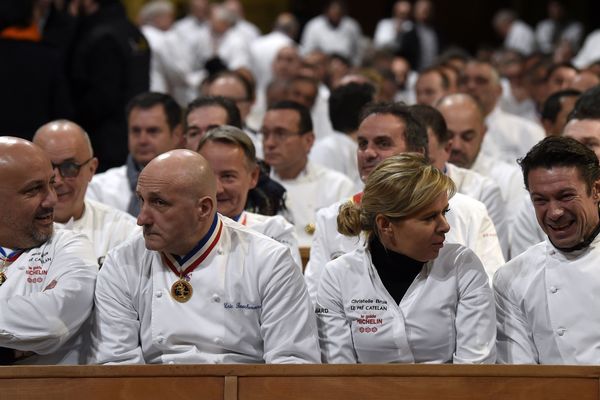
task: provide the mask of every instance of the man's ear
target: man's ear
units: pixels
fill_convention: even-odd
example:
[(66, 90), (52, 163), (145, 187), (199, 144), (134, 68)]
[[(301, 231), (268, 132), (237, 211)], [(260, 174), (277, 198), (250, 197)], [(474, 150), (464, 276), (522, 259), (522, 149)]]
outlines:
[(594, 182), (592, 186), (592, 198), (593, 198), (595, 202), (600, 203), (600, 179)]
[(95, 174), (98, 167), (99, 163), (98, 159), (95, 156), (89, 163), (89, 168), (91, 173), (89, 181), (91, 181), (92, 178), (94, 174)]
[(172, 134), (174, 138), (175, 148), (186, 148), (186, 144), (187, 140), (183, 130), (183, 125), (184, 124), (180, 123), (172, 130)]
[(302, 135), (303, 140), (305, 143), (309, 152), (315, 141), (315, 136), (313, 132), (311, 131), (303, 134)]
[(549, 137), (549, 133), (553, 133), (552, 131), (553, 125), (552, 121), (546, 119), (542, 119), (541, 122), (543, 127), (547, 137), (548, 135)]
[(452, 147), (453, 139), (449, 139), (443, 147), (445, 153), (449, 156), (451, 152)]
[(204, 196), (206, 197), (199, 198), (198, 201), (198, 208), (199, 216), (201, 219), (205, 219), (211, 217), (216, 206), (214, 199), (208, 196)]
[(260, 174), (260, 168), (257, 163), (251, 172), (251, 178), (250, 189), (252, 189), (256, 187)]

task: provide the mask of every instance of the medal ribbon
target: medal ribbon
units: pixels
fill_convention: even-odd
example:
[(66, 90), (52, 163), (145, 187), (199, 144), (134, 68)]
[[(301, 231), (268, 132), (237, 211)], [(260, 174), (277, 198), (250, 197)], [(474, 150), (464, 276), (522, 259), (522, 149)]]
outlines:
[(218, 242), (222, 231), (223, 224), (216, 214), (215, 219), (209, 231), (194, 249), (184, 257), (180, 259), (180, 258), (170, 254), (161, 252), (161, 256), (165, 264), (178, 276), (182, 278), (194, 270), (211, 252)]
[(7, 255), (5, 251), (4, 252), (4, 248), (0, 247), (0, 253), (2, 256), (0, 259), (2, 261), (3, 265), (4, 266), (12, 264), (13, 262), (17, 260), (19, 256), (23, 253), (23, 250), (16, 250)]

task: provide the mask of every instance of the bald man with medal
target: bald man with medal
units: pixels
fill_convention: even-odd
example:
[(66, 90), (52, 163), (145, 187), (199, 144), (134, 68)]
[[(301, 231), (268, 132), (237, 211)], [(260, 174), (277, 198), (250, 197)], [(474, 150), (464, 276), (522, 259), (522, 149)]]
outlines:
[(174, 150), (156, 157), (141, 172), (137, 186), (140, 210), (137, 223), (143, 227), (143, 235), (131, 239), (109, 253), (99, 274), (95, 297), (96, 304), (92, 343), (93, 363), (175, 364), (182, 363), (319, 363), (320, 359), (315, 319), (302, 275), (285, 246), (218, 214), (216, 197), (217, 185), (213, 172), (205, 159), (197, 153), (187, 150)]

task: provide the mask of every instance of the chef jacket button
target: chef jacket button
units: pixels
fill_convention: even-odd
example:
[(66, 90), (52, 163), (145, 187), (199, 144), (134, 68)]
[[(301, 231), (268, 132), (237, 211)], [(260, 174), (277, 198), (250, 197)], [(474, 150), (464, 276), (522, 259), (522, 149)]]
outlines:
[(169, 361), (168, 364), (171, 365), (175, 364), (175, 362), (173, 361)]
[(212, 299), (213, 302), (218, 303), (219, 303), (221, 299), (220, 298), (217, 294), (213, 294)]
[(158, 291), (157, 290), (156, 295), (157, 298), (161, 298), (163, 294), (162, 291)]
[(551, 255), (555, 255), (556, 253), (556, 251), (555, 250), (551, 250), (550, 253)]
[(215, 344), (220, 345), (223, 343), (222, 339), (217, 337), (218, 338), (214, 338), (213, 341)]
[(165, 342), (165, 338), (163, 337), (159, 337), (158, 336), (157, 341), (159, 344), (163, 344)]
[(566, 328), (562, 328), (562, 327), (557, 329), (557, 333), (559, 336), (563, 336), (566, 331)]
[(554, 286), (551, 286), (550, 288), (550, 292), (554, 294), (555, 292), (556, 294), (558, 290), (559, 289)]

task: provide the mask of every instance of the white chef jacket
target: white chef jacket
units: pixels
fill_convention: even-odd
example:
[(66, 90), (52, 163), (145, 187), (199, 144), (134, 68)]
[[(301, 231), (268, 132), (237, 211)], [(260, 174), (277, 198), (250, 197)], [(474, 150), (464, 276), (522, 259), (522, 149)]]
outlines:
[(268, 216), (244, 211), (238, 221), (242, 224), (262, 234), (271, 238), (288, 247), (295, 262), (301, 269), (302, 265), (302, 261), (298, 245), (298, 240), (293, 225), (291, 224), (280, 215), (272, 216)]
[[(395, 18), (387, 18), (379, 21), (376, 27), (373, 40), (373, 43), (376, 48), (393, 48), (400, 44), (396, 42), (398, 38), (397, 21)], [(402, 22), (402, 32), (407, 32), (413, 29), (413, 23), (407, 20)]]
[(558, 41), (568, 41), (574, 50), (578, 50), (584, 31), (583, 26), (580, 22), (574, 21), (569, 22), (566, 26), (560, 27), (558, 23), (551, 19), (546, 19), (539, 22), (536, 27), (535, 34), (536, 41), (538, 46), (541, 51), (547, 54), (551, 54), (554, 50), (554, 45), (553, 41), (556, 29), (562, 29)]
[(261, 34), (261, 32), (257, 26), (250, 22), (244, 19), (239, 19), (231, 29), (240, 35), (246, 38), (246, 41), (249, 43), (257, 39)]
[(499, 187), (509, 210), (514, 210), (514, 206), (520, 203), (521, 198), (528, 194), (524, 186), (523, 175), (520, 169), (515, 165), (480, 153), (472, 165), (471, 170), (493, 180)]
[[(456, 193), (449, 201), (450, 211), (445, 215), (451, 228), (446, 235), (445, 243), (457, 243), (465, 246), (473, 250), (483, 264), (490, 282), (496, 270), (505, 263), (494, 225), (484, 205), (478, 201), (460, 193)], [(311, 246), (310, 258), (305, 270), (305, 278), (311, 299), (315, 299), (321, 275), (327, 263), (344, 254), (349, 253), (364, 243), (364, 237), (350, 237), (342, 235), (337, 229), (337, 219), (340, 201), (317, 212), (315, 233)]]
[(329, 115), (329, 103), (330, 91), (324, 83), (319, 83), (318, 91), (315, 103), (311, 110), (311, 116), (313, 123), (313, 132), (317, 141), (318, 141), (328, 136), (333, 134), (334, 130)]
[(318, 363), (320, 359), (315, 319), (300, 270), (295, 264), (286, 247), (227, 218), (219, 218), (217, 226), (222, 223), (222, 230), (214, 248), (208, 250), (206, 258), (187, 277), (193, 288), (193, 295), (187, 303), (179, 303), (170, 296), (171, 285), (179, 278), (164, 263), (159, 252), (146, 250), (142, 234), (110, 252), (98, 276), (95, 298), (95, 324), (93, 332), (92, 361), (98, 363), (146, 363), (150, 364), (195, 363)]
[(354, 182), (356, 192), (361, 191), (364, 185), (359, 175), (356, 155), (358, 147), (358, 143), (348, 135), (341, 132), (334, 131), (334, 133), (316, 142), (311, 149), (309, 155), (309, 159), (313, 162), (344, 174)]
[(522, 197), (519, 205), (514, 208), (515, 212), (515, 216), (512, 222), (511, 235), (511, 256), (515, 257), (534, 245), (545, 240), (546, 236), (545, 232), (541, 228), (537, 220), (535, 210), (529, 194), (528, 193)]
[(331, 363), (495, 363), (495, 316), (492, 292), (480, 261), (471, 250), (457, 244), (445, 244), (436, 259), (425, 264), (398, 305), (383, 284), (372, 261), (369, 251), (363, 247), (330, 262), (325, 270), (318, 290), (316, 311), (323, 362)]
[(588, 248), (568, 253), (559, 251), (547, 240), (534, 246), (499, 269), (494, 278), (494, 289), (496, 301), (498, 336), (497, 340), (498, 362), (516, 364), (598, 364), (600, 359), (600, 316), (598, 312), (600, 305), (600, 277), (598, 270), (600, 263), (600, 237), (596, 237)]
[(284, 180), (278, 177), (274, 170), (271, 171), (271, 178), (283, 185), (287, 192), (286, 205), (290, 215), (288, 220), (294, 225), (300, 246), (309, 246), (312, 239), (312, 234), (308, 233), (305, 228), (311, 224), (315, 223), (316, 212), (320, 209), (328, 206), (343, 199), (349, 198), (355, 192), (354, 185), (350, 179), (342, 174), (308, 161), (304, 170), (294, 179)]
[(518, 100), (514, 95), (510, 81), (506, 78), (501, 78), (502, 95), (499, 101), (499, 107), (506, 112), (526, 119), (537, 124), (541, 124), (539, 115), (535, 101), (530, 96), (522, 100)]
[(361, 60), (360, 47), (360, 43), (362, 32), (359, 24), (353, 18), (346, 16), (343, 17), (337, 27), (332, 26), (324, 15), (320, 15), (308, 21), (304, 29), (301, 39), (303, 54), (307, 54), (314, 50), (320, 50), (327, 54), (332, 54), (336, 53), (344, 56), (353, 62), (354, 65), (359, 65)]
[(282, 32), (275, 31), (262, 36), (251, 42), (249, 49), (252, 69), (257, 83), (257, 88), (264, 88), (272, 79), (272, 64), (279, 50), (286, 46), (293, 45), (294, 41), (288, 36)]
[(461, 168), (450, 163), (446, 163), (446, 173), (455, 183), (457, 191), (468, 196), (480, 201), (485, 204), (489, 215), (493, 220), (505, 259), (507, 259), (509, 254), (509, 240), (506, 205), (500, 188), (496, 182), (472, 170)]
[(133, 192), (130, 187), (127, 177), (127, 165), (122, 166), (109, 169), (105, 172), (94, 175), (86, 191), (86, 198), (100, 202), (122, 211), (127, 212), (128, 208)]
[(515, 50), (526, 56), (530, 55), (536, 49), (536, 43), (534, 33), (531, 27), (522, 21), (516, 19), (512, 24), (504, 41), (504, 48)]
[(485, 122), (488, 129), (484, 137), (482, 144), (481, 151), (495, 158), (503, 160), (511, 164), (515, 164), (516, 160), (525, 156), (528, 151), (536, 144), (545, 137), (545, 132), (539, 125), (520, 117), (505, 112), (497, 105), (493, 111), (485, 118)]
[(83, 235), (63, 230), (56, 230), (50, 239), (40, 246), (26, 250), (4, 272), (7, 278), (0, 288), (0, 346), (35, 353), (36, 355), (20, 360), (18, 364), (77, 364), (84, 363), (85, 359), (81, 359), (84, 350), (79, 345), (82, 326), (92, 311), (94, 286), (98, 269), (91, 244)]
[(76, 220), (72, 218), (65, 224), (55, 223), (56, 227), (84, 234), (92, 243), (97, 261), (100, 266), (108, 251), (132, 237), (141, 232), (141, 228), (136, 224), (136, 220), (131, 215), (101, 203), (89, 199), (84, 201), (84, 210), (82, 216)]
[(597, 29), (588, 34), (585, 40), (581, 49), (573, 59), (573, 63), (576, 67), (581, 69), (586, 68), (592, 63), (600, 59), (600, 29)]
[(166, 33), (163, 31), (151, 25), (144, 25), (140, 27), (140, 29), (150, 45), (151, 52), (150, 75), (150, 91), (158, 91), (165, 92), (166, 84), (163, 75), (160, 70), (159, 61), (157, 58), (156, 54), (162, 51), (161, 48), (164, 47)]
[(158, 67), (163, 77), (164, 92), (172, 95), (183, 108), (198, 96), (199, 85), (207, 74), (203, 67), (205, 62), (212, 54), (208, 43), (209, 29), (208, 23), (198, 21), (194, 16), (188, 16), (176, 22), (173, 26), (165, 35), (165, 44), (156, 55)]
[(222, 37), (216, 40), (211, 38), (212, 45), (218, 47), (217, 54), (230, 70), (234, 70), (240, 68), (251, 68), (251, 64), (249, 50), (249, 42), (242, 32), (241, 32), (232, 28), (227, 30)]

